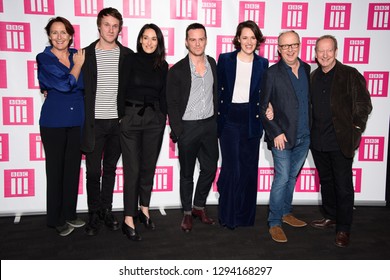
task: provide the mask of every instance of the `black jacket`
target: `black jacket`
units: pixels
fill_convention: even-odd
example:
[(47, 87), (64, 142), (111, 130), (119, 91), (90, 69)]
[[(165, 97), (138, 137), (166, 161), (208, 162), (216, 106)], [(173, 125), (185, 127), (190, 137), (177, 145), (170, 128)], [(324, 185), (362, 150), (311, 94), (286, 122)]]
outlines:
[[(168, 113), (171, 130), (171, 136), (173, 140), (179, 138), (182, 132), (182, 118), (185, 112), (189, 98), (191, 89), (191, 74), (189, 56), (187, 56), (175, 64), (168, 72), (166, 92)], [(207, 56), (208, 60), (210, 64), (214, 79), (213, 92), (214, 114), (214, 118), (217, 114), (217, 105), (218, 101), (217, 92), (217, 84), (216, 63), (214, 58)]]
[[(84, 80), (84, 86), (85, 96), (84, 100), (85, 106), (85, 121), (83, 129), (83, 134), (81, 146), (81, 150), (85, 152), (93, 152), (95, 145), (95, 105), (97, 85), (97, 64), (95, 50), (96, 44), (98, 43), (99, 39), (85, 48), (85, 61), (82, 67), (83, 74)], [(122, 68), (124, 57), (129, 54), (134, 52), (132, 50), (124, 46), (117, 41), (116, 44), (120, 47), (119, 68), (119, 74)], [(118, 101), (117, 99), (118, 109), (118, 116), (123, 115), (125, 101), (120, 99), (125, 97), (118, 95)]]
[[(336, 60), (335, 71), (331, 88), (331, 108), (333, 124), (335, 130), (337, 142), (344, 156), (351, 158), (355, 155), (353, 154), (360, 144), (361, 136), (365, 129), (368, 117), (372, 110), (372, 105), (369, 92), (366, 87), (366, 82), (363, 76), (354, 68), (343, 64)], [(319, 66), (311, 75), (311, 82), (315, 81), (316, 75), (322, 70)]]

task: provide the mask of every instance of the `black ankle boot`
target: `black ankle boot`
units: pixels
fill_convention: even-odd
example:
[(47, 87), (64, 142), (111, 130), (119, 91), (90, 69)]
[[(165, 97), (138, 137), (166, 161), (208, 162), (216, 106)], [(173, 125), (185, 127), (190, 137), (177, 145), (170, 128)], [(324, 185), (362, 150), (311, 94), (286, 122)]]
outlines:
[(139, 213), (139, 221), (144, 224), (144, 225), (147, 229), (154, 230), (155, 230), (155, 225), (151, 219), (149, 218), (140, 210)]
[(129, 226), (124, 222), (122, 224), (122, 230), (123, 234), (127, 236), (130, 240), (137, 241), (143, 240), (142, 239), (141, 237), (135, 229)]
[(109, 229), (114, 231), (119, 229), (120, 228), (120, 224), (112, 212), (111, 209), (104, 209), (100, 210), (100, 219), (104, 221), (104, 223)]

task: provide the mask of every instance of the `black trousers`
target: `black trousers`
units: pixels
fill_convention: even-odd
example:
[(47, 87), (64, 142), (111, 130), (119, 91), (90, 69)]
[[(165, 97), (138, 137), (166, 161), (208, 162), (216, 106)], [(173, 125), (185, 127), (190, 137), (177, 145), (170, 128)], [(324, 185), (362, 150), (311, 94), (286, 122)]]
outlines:
[(78, 193), (81, 157), (80, 146), (80, 141), (81, 131), (80, 127), (68, 127), (56, 128), (40, 127), (40, 132), (43, 145), (45, 151), (46, 165), (47, 195), (47, 225), (51, 227), (61, 226), (65, 224), (66, 220), (72, 220), (76, 219), (76, 212)]
[(95, 212), (101, 209), (112, 209), (113, 192), (116, 176), (116, 171), (117, 163), (120, 157), (121, 153), (119, 133), (119, 119), (95, 119), (95, 146), (92, 152), (86, 154), (86, 169), (87, 199), (89, 212)]
[(352, 170), (353, 158), (346, 158), (341, 151), (322, 152), (312, 149), (311, 151), (317, 169), (319, 173), (320, 182), (321, 186), (322, 206), (323, 213), (325, 218), (331, 219), (337, 221), (336, 231), (343, 231), (350, 232), (353, 216), (354, 196), (354, 192), (352, 176)]
[[(178, 143), (180, 170), (180, 194), (183, 211), (187, 212), (191, 211), (193, 205), (199, 207), (204, 207), (210, 190), (216, 174), (218, 157), (219, 157), (217, 131), (217, 124), (215, 118), (209, 118), (209, 119), (194, 121), (183, 121), (183, 131), (179, 138)], [(196, 161), (198, 159), (200, 172), (198, 178), (193, 201), (192, 203), (194, 184), (194, 172)]]
[(124, 216), (137, 216), (138, 204), (142, 206), (149, 207), (154, 180), (156, 165), (161, 148), (166, 122), (166, 117), (160, 110), (157, 103), (152, 107), (148, 107), (144, 108), (144, 113), (140, 116), (140, 107), (126, 107), (125, 115), (121, 121), (121, 134), (120, 138), (122, 150), (122, 157), (124, 177)]

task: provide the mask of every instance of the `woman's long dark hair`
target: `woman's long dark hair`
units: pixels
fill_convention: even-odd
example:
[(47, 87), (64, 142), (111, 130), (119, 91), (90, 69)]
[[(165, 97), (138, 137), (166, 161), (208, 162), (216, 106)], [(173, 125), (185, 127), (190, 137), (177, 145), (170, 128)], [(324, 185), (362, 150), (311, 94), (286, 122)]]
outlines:
[(157, 47), (155, 51), (156, 55), (154, 66), (155, 68), (160, 67), (164, 64), (166, 55), (165, 48), (164, 37), (160, 28), (156, 25), (152, 23), (148, 23), (150, 24), (145, 24), (141, 29), (138, 35), (137, 40), (137, 52), (144, 52), (140, 40), (143, 35), (144, 31), (147, 29), (152, 29), (155, 31), (157, 38), (157, 43), (158, 41)]

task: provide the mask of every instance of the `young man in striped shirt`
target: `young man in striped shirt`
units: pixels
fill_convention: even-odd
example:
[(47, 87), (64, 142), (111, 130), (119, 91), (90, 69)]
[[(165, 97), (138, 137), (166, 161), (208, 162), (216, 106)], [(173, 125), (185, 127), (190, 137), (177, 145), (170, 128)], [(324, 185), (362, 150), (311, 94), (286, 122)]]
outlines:
[(121, 154), (119, 132), (120, 101), (118, 97), (119, 74), (125, 56), (134, 52), (119, 43), (118, 36), (123, 26), (123, 18), (119, 11), (110, 7), (100, 11), (97, 18), (97, 25), (100, 37), (85, 49), (86, 57), (83, 67), (85, 90), (85, 112), (86, 116), (83, 133), (82, 149), (86, 155), (86, 172), (89, 219), (86, 229), (87, 235), (93, 236), (99, 232), (101, 220), (111, 231), (120, 229), (120, 224), (112, 213), (112, 207), (113, 193), (116, 175), (116, 166)]

